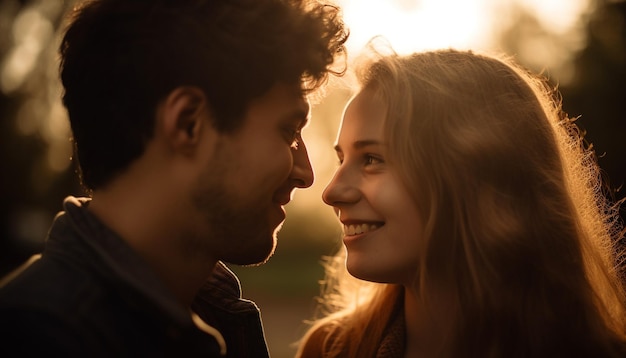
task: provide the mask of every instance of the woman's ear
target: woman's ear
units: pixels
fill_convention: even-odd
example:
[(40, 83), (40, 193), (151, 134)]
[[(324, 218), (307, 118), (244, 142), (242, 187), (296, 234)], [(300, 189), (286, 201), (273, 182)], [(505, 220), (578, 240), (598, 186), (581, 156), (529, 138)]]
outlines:
[(189, 86), (176, 88), (167, 95), (157, 110), (157, 125), (159, 125), (164, 138), (168, 143), (170, 148), (175, 151), (182, 151), (186, 153), (192, 152), (198, 144), (203, 130), (210, 125), (210, 110), (204, 93), (200, 88)]

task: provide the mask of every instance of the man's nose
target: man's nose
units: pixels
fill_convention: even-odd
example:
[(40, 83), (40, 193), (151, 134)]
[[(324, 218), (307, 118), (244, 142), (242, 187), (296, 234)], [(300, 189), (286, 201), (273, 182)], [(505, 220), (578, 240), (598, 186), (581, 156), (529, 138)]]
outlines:
[(314, 175), (312, 167), (310, 161), (305, 143), (301, 141), (298, 146), (298, 148), (293, 150), (293, 169), (291, 175), (291, 179), (296, 183), (295, 186), (299, 188), (308, 188), (313, 184), (314, 180)]

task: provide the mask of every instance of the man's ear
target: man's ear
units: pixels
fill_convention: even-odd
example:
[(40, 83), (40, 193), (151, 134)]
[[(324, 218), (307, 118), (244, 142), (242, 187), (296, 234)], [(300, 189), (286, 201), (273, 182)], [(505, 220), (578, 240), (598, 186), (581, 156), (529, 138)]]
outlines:
[(170, 92), (162, 102), (159, 111), (158, 119), (161, 123), (163, 133), (171, 148), (176, 151), (182, 150), (187, 153), (191, 153), (198, 145), (202, 132), (210, 122), (207, 120), (210, 115), (209, 107), (204, 93), (200, 88), (189, 86), (179, 87)]

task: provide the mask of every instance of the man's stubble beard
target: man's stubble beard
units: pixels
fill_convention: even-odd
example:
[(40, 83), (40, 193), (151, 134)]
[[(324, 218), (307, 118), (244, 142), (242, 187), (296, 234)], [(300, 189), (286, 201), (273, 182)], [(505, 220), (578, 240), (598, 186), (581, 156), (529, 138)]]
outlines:
[(253, 265), (265, 263), (274, 253), (277, 241), (276, 236), (278, 229), (271, 229), (267, 214), (270, 209), (267, 204), (261, 204), (235, 205), (239, 199), (229, 195), (223, 186), (214, 186), (203, 190), (194, 195), (193, 200), (194, 205), (204, 218), (204, 224), (207, 228), (208, 235), (204, 237), (196, 235), (191, 235), (190, 249), (212, 255), (223, 262), (239, 265)]
[(282, 224), (275, 228), (270, 227), (269, 213), (272, 208), (271, 201), (263, 202), (263, 194), (253, 198), (243, 198), (229, 190), (224, 175), (231, 167), (232, 160), (225, 155), (219, 143), (215, 155), (197, 182), (191, 194), (191, 201), (194, 209), (202, 221), (199, 232), (188, 232), (184, 250), (191, 256), (201, 255), (214, 258), (229, 263), (239, 265), (256, 265), (265, 263), (274, 253), (277, 242), (276, 235)]

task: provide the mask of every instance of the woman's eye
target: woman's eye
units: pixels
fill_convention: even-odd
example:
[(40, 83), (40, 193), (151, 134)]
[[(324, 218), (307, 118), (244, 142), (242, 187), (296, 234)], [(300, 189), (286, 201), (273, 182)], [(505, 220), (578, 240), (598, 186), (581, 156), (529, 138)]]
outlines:
[(376, 156), (370, 154), (366, 154), (368, 155), (365, 155), (365, 165), (374, 165), (384, 163), (384, 161), (380, 158)]

